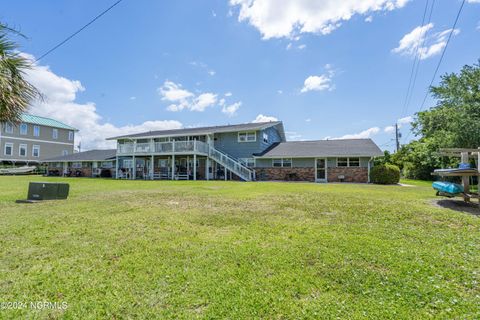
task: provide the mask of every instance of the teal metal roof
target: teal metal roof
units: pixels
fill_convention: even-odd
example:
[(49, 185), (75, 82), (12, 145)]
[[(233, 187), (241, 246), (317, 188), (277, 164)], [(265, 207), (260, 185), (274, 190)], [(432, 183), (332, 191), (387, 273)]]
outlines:
[(28, 114), (22, 114), (21, 118), (21, 122), (34, 124), (52, 127), (70, 130), (77, 131), (79, 131), (77, 129), (67, 125), (59, 121), (49, 118), (34, 115)]

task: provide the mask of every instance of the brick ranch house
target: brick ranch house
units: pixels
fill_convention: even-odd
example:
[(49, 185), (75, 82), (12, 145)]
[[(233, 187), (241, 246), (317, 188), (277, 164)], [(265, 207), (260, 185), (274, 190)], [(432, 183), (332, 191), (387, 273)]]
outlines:
[[(384, 155), (376, 144), (370, 139), (321, 140), (311, 141), (286, 141), (283, 124), (280, 120), (272, 122), (254, 123), (144, 132), (114, 137), (107, 140), (116, 140), (117, 148), (109, 151), (115, 155), (108, 159), (113, 169), (112, 176), (118, 179), (183, 180), (220, 180), (269, 181), (276, 180), (324, 182), (354, 182), (365, 183), (369, 181), (369, 172), (373, 164), (373, 157)], [(106, 159), (96, 150), (98, 157), (93, 159), (91, 154), (80, 153), (75, 156), (84, 159), (81, 164), (87, 168), (98, 168), (98, 163), (103, 163)], [(68, 169), (69, 163), (74, 164), (72, 157), (65, 156), (47, 160), (50, 169), (61, 167)], [(80, 161), (76, 161), (75, 167), (79, 166)], [(87, 171), (84, 176), (92, 176)]]

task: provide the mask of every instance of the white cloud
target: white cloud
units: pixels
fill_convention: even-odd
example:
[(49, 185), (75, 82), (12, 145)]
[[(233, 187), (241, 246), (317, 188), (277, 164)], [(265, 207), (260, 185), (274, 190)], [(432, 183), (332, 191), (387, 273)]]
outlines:
[(467, 0), (467, 3), (480, 3), (480, 0)]
[(302, 44), (297, 47), (297, 48), (301, 50), (305, 49), (306, 47), (306, 45), (304, 44)]
[(286, 47), (286, 50), (290, 50), (292, 47), (292, 43), (288, 43)]
[(217, 95), (212, 93), (202, 93), (197, 96), (193, 93), (183, 88), (181, 84), (177, 84), (171, 81), (166, 80), (162, 86), (163, 87), (158, 88), (157, 91), (163, 101), (167, 101), (172, 103), (167, 107), (168, 111), (176, 112), (181, 111), (185, 109), (192, 111), (196, 111), (203, 112), (208, 107), (214, 106), (217, 102)]
[(277, 90), (278, 95), (279, 94), (283, 94), (283, 91), (281, 90)]
[(232, 104), (227, 106), (228, 105), (223, 105), (222, 108), (222, 112), (230, 117), (234, 116), (242, 104), (241, 102), (237, 102)]
[(268, 116), (261, 114), (260, 114), (251, 122), (255, 123), (268, 122), (278, 121), (278, 118), (272, 116)]
[[(80, 130), (76, 136), (76, 144), (81, 143), (84, 150), (95, 148), (110, 148), (115, 146), (115, 141), (106, 141), (105, 138), (126, 134), (152, 130), (173, 129), (177, 129), (183, 127), (180, 122), (173, 120), (166, 120), (148, 121), (141, 124), (134, 125), (116, 126), (113, 124), (102, 120), (102, 116), (97, 111), (95, 103), (91, 102), (79, 103), (76, 100), (78, 93), (85, 91), (85, 87), (77, 80), (73, 80), (57, 75), (47, 66), (35, 64), (33, 68), (26, 71), (26, 77), (44, 96), (44, 100), (34, 102), (30, 108), (29, 112), (36, 115), (54, 118)], [(28, 54), (23, 55), (34, 61), (34, 57)]]
[(305, 118), (305, 122), (311, 122), (311, 118), (307, 118), (306, 120)]
[(395, 132), (395, 127), (393, 126), (388, 126), (384, 128), (384, 132), (390, 134)]
[(238, 21), (246, 21), (259, 30), (264, 39), (287, 37), (294, 38), (303, 33), (327, 34), (340, 27), (342, 22), (350, 20), (352, 16), (359, 14), (365, 15), (380, 11), (391, 11), (395, 9), (403, 7), (409, 0), (303, 0), (283, 0), (280, 5), (278, 0), (230, 0), (230, 6), (239, 7)]
[(370, 138), (375, 135), (379, 133), (381, 131), (379, 127), (373, 127), (368, 129), (367, 129), (358, 133), (350, 134), (345, 135), (340, 137), (334, 138), (329, 138), (333, 140), (340, 139), (363, 139)]
[[(436, 55), (440, 53), (446, 45), (448, 36), (452, 29), (448, 29), (440, 32), (435, 33), (432, 35), (428, 36), (429, 31), (434, 27), (434, 23), (430, 23), (423, 26), (419, 26), (415, 28), (401, 39), (398, 46), (392, 50), (392, 52), (408, 56), (415, 57), (418, 49), (418, 55), (421, 60), (423, 60)], [(460, 31), (456, 28), (452, 35), (457, 35)]]
[(373, 21), (373, 16), (369, 15), (371, 16), (366, 17), (364, 21), (366, 22), (370, 22), (369, 23)]
[(224, 97), (228, 97), (232, 96), (232, 93), (231, 92), (228, 92), (224, 94), (226, 96)]
[(136, 100), (136, 97), (134, 96), (132, 96), (128, 99), (132, 100)]
[(413, 117), (411, 116), (406, 116), (406, 117), (398, 119), (397, 123), (398, 122), (400, 124), (409, 124), (413, 121)]
[(195, 67), (197, 67), (206, 70), (206, 71), (210, 76), (214, 76), (216, 73), (216, 71), (210, 68), (206, 63), (199, 61), (191, 61), (189, 64)]
[(212, 93), (203, 93), (196, 97), (193, 104), (190, 109), (193, 111), (197, 111), (202, 112), (208, 107), (213, 106), (216, 104), (217, 100), (217, 95)]
[(327, 75), (322, 75), (318, 76), (310, 76), (305, 79), (303, 88), (301, 90), (302, 94), (303, 93), (310, 91), (317, 91), (330, 90), (333, 88), (331, 82), (331, 78)]

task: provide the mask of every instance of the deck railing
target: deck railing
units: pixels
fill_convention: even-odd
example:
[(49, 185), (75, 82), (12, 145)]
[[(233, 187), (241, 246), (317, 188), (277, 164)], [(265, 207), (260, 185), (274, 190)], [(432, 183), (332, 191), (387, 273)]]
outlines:
[(136, 154), (141, 155), (150, 154), (195, 153), (208, 156), (237, 175), (241, 178), (247, 181), (251, 181), (255, 179), (255, 171), (244, 165), (239, 161), (228, 155), (210, 146), (206, 143), (201, 141), (173, 141), (171, 142), (161, 142), (139, 143), (130, 143), (118, 144), (117, 151), (118, 155), (131, 155)]

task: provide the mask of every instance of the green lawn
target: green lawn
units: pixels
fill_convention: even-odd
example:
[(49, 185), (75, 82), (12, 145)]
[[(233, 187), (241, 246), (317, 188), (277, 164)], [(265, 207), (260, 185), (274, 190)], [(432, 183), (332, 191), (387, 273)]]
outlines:
[[(336, 184), (126, 181), (29, 177), (0, 177), (0, 302), (29, 301), (67, 302), (67, 310), (0, 310), (0, 319), (17, 318), (121, 319), (126, 318), (290, 319), (305, 318), (365, 319), (436, 318), (478, 319), (480, 315), (480, 217), (430, 205), (435, 193), (428, 184), (417, 184), (413, 187)], [(47, 202), (35, 204), (16, 204), (13, 200), (26, 197), (28, 181), (69, 181), (72, 193), (67, 201)]]

